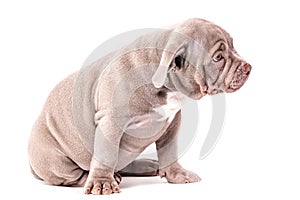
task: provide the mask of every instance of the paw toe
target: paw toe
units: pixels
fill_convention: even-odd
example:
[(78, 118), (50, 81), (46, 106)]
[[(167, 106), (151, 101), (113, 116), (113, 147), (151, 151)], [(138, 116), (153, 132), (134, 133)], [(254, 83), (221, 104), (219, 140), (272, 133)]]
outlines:
[(105, 182), (103, 185), (102, 194), (111, 194), (112, 192), (111, 186), (109, 182)]
[(188, 181), (185, 183), (190, 183), (197, 182), (201, 181), (201, 179), (198, 175), (191, 172), (190, 173), (187, 177), (186, 181)]
[(111, 187), (113, 191), (113, 193), (119, 193), (120, 192), (119, 185), (115, 182), (114, 181), (111, 185)]
[(96, 184), (96, 186), (95, 184), (91, 192), (92, 194), (97, 195), (101, 194), (101, 188), (100, 184)]

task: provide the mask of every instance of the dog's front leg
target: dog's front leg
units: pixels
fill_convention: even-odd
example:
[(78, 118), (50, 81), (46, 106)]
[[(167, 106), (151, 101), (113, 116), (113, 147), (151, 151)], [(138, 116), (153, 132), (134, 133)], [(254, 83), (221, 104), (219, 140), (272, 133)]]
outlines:
[(84, 194), (106, 194), (117, 193), (120, 191), (119, 186), (117, 182), (114, 177), (115, 168), (117, 164), (118, 160), (119, 145), (122, 135), (122, 131), (117, 125), (113, 118), (108, 116), (105, 116), (100, 119), (98, 124), (96, 128), (94, 146), (94, 150), (93, 157), (91, 161), (90, 169), (88, 177), (84, 187)]
[(159, 163), (160, 167), (159, 168), (159, 175), (166, 178), (169, 183), (186, 183), (197, 182), (201, 180), (198, 175), (192, 172), (185, 169), (178, 163), (177, 146), (177, 134), (180, 127), (181, 117), (181, 112), (179, 111), (166, 131), (158, 141), (156, 141), (156, 145)]

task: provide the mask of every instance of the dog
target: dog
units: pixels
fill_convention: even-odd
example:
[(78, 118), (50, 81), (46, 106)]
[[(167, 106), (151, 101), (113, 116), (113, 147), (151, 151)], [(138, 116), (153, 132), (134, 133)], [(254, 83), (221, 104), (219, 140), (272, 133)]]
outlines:
[[(225, 30), (211, 22), (193, 17), (169, 29), (164, 29), (143, 35), (123, 48), (107, 54), (88, 66), (70, 75), (56, 86), (50, 94), (43, 108), (42, 112), (33, 126), (28, 147), (30, 165), (33, 175), (49, 184), (68, 186), (84, 186), (84, 194), (110, 194), (120, 192), (119, 184), (122, 176), (130, 175), (139, 176), (160, 176), (166, 178), (169, 183), (189, 183), (201, 181), (198, 175), (183, 168), (177, 161), (177, 133), (180, 127), (182, 102), (186, 97), (197, 100), (204, 96), (217, 94), (222, 92), (231, 93), (241, 88), (249, 76), (252, 67), (234, 49), (232, 38)], [(144, 159), (136, 159), (143, 151), (147, 147), (152, 143), (156, 144), (158, 160)]]

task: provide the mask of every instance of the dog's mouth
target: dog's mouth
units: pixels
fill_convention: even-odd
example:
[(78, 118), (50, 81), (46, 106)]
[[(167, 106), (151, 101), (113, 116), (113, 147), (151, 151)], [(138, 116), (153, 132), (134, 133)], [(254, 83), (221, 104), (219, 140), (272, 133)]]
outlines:
[(247, 80), (251, 71), (251, 65), (247, 63), (248, 64), (246, 64), (242, 66), (238, 67), (233, 77), (233, 78), (228, 86), (228, 88), (224, 91), (228, 93), (234, 92), (242, 87)]

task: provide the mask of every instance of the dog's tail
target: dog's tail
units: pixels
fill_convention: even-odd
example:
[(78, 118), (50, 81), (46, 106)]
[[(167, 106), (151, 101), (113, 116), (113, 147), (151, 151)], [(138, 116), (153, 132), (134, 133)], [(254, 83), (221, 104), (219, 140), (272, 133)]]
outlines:
[(139, 159), (135, 160), (120, 171), (117, 172), (122, 176), (158, 176), (159, 174), (159, 164), (157, 160), (147, 159)]

